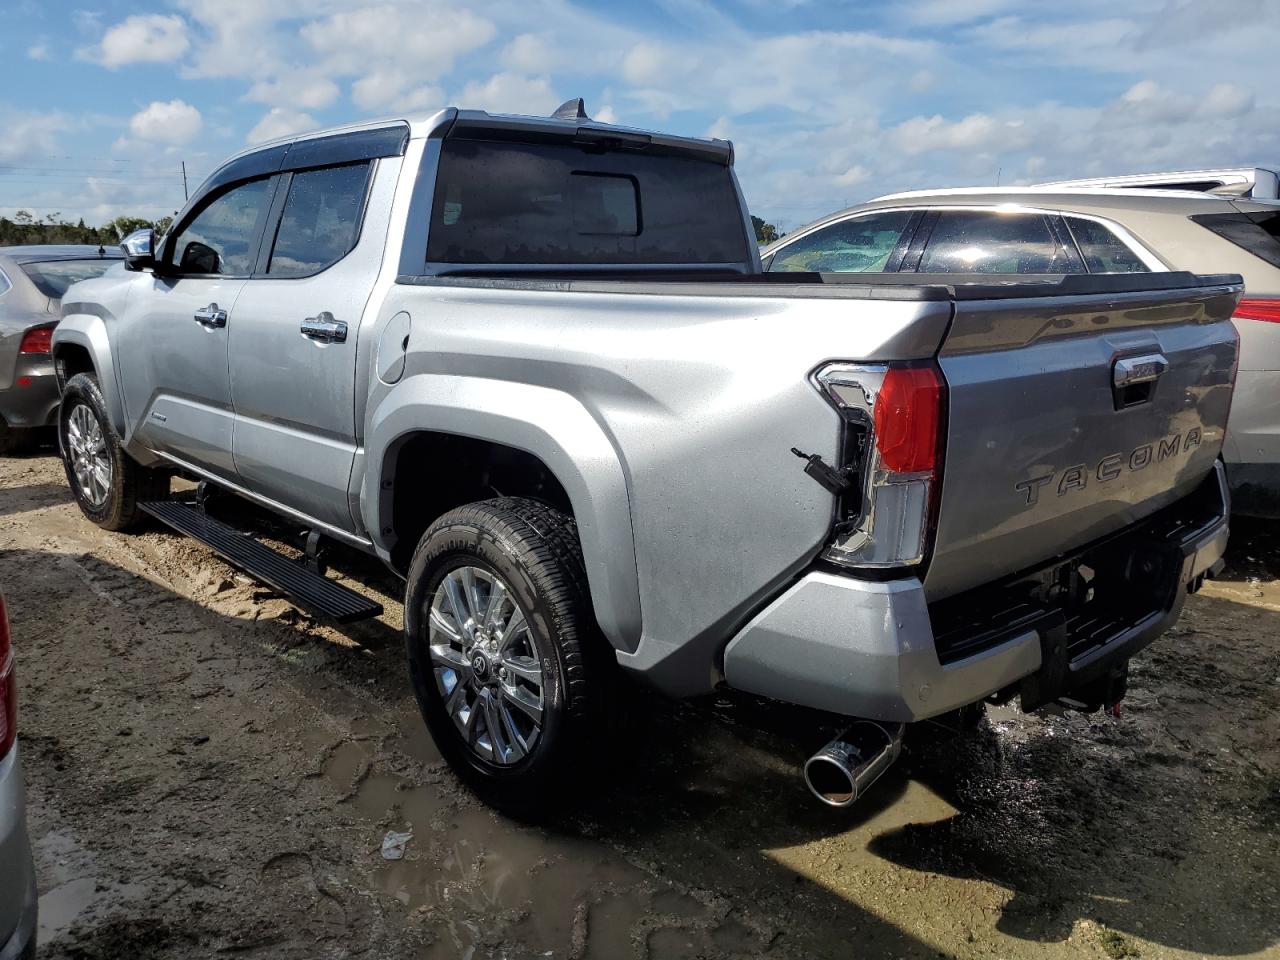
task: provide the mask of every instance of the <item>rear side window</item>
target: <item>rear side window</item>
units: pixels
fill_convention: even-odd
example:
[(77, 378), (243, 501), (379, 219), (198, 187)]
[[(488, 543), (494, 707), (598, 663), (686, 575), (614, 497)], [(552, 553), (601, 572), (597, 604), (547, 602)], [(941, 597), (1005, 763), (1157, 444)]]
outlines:
[(770, 272), (812, 272), (827, 273), (880, 272), (888, 269), (888, 263), (912, 216), (912, 211), (891, 211), (852, 218), (816, 230), (777, 251), (769, 268)]
[(0, 296), (3, 296), (11, 287), (11, 283), (3, 270), (0, 270)]
[(1149, 272), (1149, 269), (1132, 249), (1107, 227), (1098, 222), (1077, 217), (1065, 217), (1066, 221), (1091, 273), (1128, 273)]
[[(54, 299), (61, 299), (66, 290), (75, 282), (101, 276), (110, 266), (121, 261), (115, 258), (109, 259), (102, 258), (89, 260), (65, 260), (22, 264), (23, 271), (44, 296)], [(5, 288), (0, 282), (0, 292)]]
[(1280, 212), (1264, 212), (1250, 214), (1236, 213), (1195, 215), (1192, 220), (1261, 259), (1275, 266), (1280, 266)]
[(975, 211), (942, 211), (932, 231), (917, 270), (924, 273), (1039, 274), (1082, 273), (1083, 268), (1058, 241), (1045, 216), (1040, 214)]
[(265, 178), (241, 184), (215, 198), (184, 226), (174, 240), (172, 250), (178, 269), (185, 274), (247, 276), (252, 272), (255, 247), (271, 195), (271, 178)]
[(431, 216), (427, 260), (435, 263), (489, 265), (553, 265), (732, 264), (747, 259), (747, 232), (729, 167), (708, 160), (631, 151), (609, 151), (576, 144), (470, 141), (444, 140)]
[(358, 239), (371, 165), (367, 162), (293, 173), (267, 268), (268, 275), (279, 277), (302, 276), (316, 273), (339, 261), (353, 249)]

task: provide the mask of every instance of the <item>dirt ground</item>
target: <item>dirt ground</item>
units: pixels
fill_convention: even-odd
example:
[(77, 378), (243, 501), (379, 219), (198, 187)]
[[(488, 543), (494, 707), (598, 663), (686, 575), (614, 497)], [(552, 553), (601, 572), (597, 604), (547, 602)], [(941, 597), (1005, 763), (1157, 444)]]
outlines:
[[(456, 783), (423, 730), (403, 668), (397, 582), (363, 557), (337, 555), (333, 573), (383, 597), (385, 616), (343, 629), (314, 622), (191, 542), (157, 528), (138, 535), (108, 535), (83, 520), (69, 497), (58, 461), (50, 454), (0, 461), (0, 582), (8, 598), (19, 662), (21, 739), (41, 897), (41, 958), (144, 960), (155, 957), (372, 958), (1073, 957), (1280, 956), (1280, 526), (1237, 524), (1227, 575), (1190, 600), (1182, 623), (1135, 662), (1123, 718), (992, 711), (977, 733), (916, 730), (902, 761), (854, 811), (828, 811), (805, 792), (798, 767), (821, 739), (797, 733), (779, 712), (736, 701), (651, 705), (620, 772), (551, 828), (525, 827), (490, 813)], [(379, 851), (388, 830), (413, 830), (404, 860), (388, 863)]]

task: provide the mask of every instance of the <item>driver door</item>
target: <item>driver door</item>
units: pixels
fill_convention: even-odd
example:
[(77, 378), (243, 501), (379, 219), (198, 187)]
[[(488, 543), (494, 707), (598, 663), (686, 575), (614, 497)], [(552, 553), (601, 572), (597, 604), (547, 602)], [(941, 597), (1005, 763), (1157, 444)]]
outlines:
[(118, 340), (118, 361), (126, 406), (136, 441), (174, 461), (232, 481), (237, 478), (232, 451), (233, 415), (228, 364), (229, 332), (235, 322), (236, 303), (253, 268), (276, 181), (273, 175), (220, 187), (197, 203), (164, 243), (161, 268), (138, 279), (142, 289), (134, 291)]

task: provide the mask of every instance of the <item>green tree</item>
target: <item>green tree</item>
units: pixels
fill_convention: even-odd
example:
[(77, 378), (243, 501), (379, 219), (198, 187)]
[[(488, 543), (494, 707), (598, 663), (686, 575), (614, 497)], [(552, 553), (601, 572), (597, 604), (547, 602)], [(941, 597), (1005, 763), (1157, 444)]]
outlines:
[(778, 239), (780, 235), (776, 226), (763, 220), (763, 219), (752, 215), (751, 218), (757, 241), (762, 244), (770, 243)]
[(153, 222), (142, 218), (125, 216), (121, 216), (113, 219), (105, 226), (118, 235), (118, 239), (122, 239), (136, 230), (151, 227)]

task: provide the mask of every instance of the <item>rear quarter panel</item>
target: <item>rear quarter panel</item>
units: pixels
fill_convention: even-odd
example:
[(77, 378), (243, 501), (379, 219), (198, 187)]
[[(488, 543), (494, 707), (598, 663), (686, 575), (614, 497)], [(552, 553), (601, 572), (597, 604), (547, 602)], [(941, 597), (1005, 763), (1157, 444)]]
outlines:
[(817, 366), (831, 359), (906, 359), (932, 355), (950, 318), (950, 302), (843, 300), (728, 295), (679, 295), (656, 283), (652, 292), (619, 294), (557, 290), (553, 284), (395, 287), (380, 311), (382, 323), (403, 310), (412, 316), (411, 348), (402, 382), (391, 388), (376, 381), (370, 398), (369, 469), (362, 498), (371, 530), (389, 527), (377, 485), (397, 436), (407, 429), (442, 429), (491, 440), (495, 431), (569, 475), (556, 474), (569, 493), (578, 520), (598, 619), (624, 661), (676, 696), (710, 689), (716, 647), (778, 586), (811, 561), (828, 536), (835, 502), (803, 470), (791, 447), (836, 458), (838, 418), (807, 378)]

